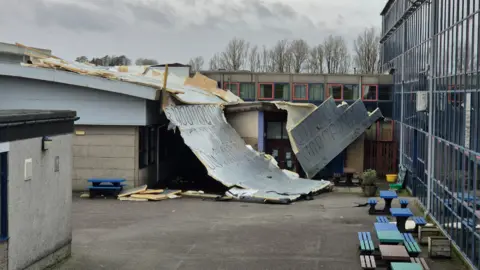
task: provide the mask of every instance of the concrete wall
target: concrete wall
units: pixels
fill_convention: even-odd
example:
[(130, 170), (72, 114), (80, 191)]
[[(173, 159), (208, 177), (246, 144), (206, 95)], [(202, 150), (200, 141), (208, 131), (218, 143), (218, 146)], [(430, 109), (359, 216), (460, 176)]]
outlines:
[[(72, 173), (72, 135), (52, 136), (53, 141), (49, 150), (41, 151), (41, 138), (36, 138), (10, 142), (8, 191), (9, 195), (8, 203), (9, 207), (8, 212), (9, 224), (8, 269), (22, 269), (35, 263), (42, 262), (55, 251), (68, 250), (63, 254), (68, 256), (72, 237), (71, 215), (72, 187), (71, 177)], [(25, 182), (24, 173), (24, 167), (25, 159), (32, 158), (32, 179)], [(55, 172), (55, 159), (58, 155), (59, 159), (59, 170)]]
[(390, 75), (365, 75), (345, 74), (341, 75), (327, 74), (296, 74), (274, 73), (261, 73), (239, 72), (224, 72), (206, 71), (201, 73), (212, 79), (223, 83), (226, 82), (243, 82), (266, 83), (331, 83), (354, 84), (393, 84), (393, 77)]
[[(150, 176), (155, 178), (156, 172), (155, 163), (139, 170), (139, 160), (138, 145), (139, 141), (138, 134), (138, 127), (122, 126), (96, 126), (76, 125), (73, 143), (73, 191), (79, 191), (84, 190), (88, 185), (87, 179), (92, 178), (122, 178), (126, 179), (126, 184), (130, 187), (146, 184)], [(80, 134), (84, 132), (84, 136)]]
[(225, 115), (228, 122), (246, 142), (246, 144), (250, 144), (254, 149), (258, 149), (258, 111), (250, 111), (246, 112), (241, 112), (229, 114)]
[[(104, 125), (126, 125), (141, 126), (147, 124), (147, 105), (145, 99), (88, 88), (45, 81), (36, 80), (14, 77), (0, 76), (0, 108), (5, 109), (35, 109), (58, 110), (75, 110), (80, 118), (75, 124)], [(153, 121), (154, 117), (148, 117)], [(153, 109), (156, 106), (149, 106)]]

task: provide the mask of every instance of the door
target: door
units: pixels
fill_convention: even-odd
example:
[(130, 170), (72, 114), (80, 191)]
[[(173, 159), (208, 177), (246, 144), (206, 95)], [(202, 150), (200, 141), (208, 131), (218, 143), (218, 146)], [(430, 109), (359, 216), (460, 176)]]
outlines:
[(299, 167), (291, 146), (286, 129), (286, 122), (275, 121), (271, 121), (266, 123), (266, 131), (267, 135), (266, 146), (266, 153), (272, 155), (275, 159), (281, 169), (286, 169), (291, 171), (298, 172), (299, 171)]

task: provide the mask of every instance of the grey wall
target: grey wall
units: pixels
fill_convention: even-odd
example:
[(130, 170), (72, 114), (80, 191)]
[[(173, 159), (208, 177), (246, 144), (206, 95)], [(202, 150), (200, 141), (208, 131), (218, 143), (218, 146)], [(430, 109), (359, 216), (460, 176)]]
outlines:
[(14, 77), (0, 76), (0, 108), (5, 109), (36, 109), (59, 110), (75, 110), (80, 118), (75, 124), (100, 125), (126, 125), (139, 126), (147, 124), (147, 107), (145, 99), (88, 88), (44, 81)]
[[(52, 137), (53, 141), (50, 149), (44, 152), (41, 151), (41, 138), (37, 138), (10, 142), (8, 190), (9, 196), (8, 202), (9, 206), (8, 212), (9, 224), (9, 244), (8, 251), (9, 269), (22, 269), (70, 243), (72, 238), (71, 215), (72, 189), (71, 185), (72, 167), (72, 134)], [(32, 180), (24, 181), (24, 160), (32, 157)], [(59, 172), (54, 172), (54, 164), (55, 156), (59, 156)]]

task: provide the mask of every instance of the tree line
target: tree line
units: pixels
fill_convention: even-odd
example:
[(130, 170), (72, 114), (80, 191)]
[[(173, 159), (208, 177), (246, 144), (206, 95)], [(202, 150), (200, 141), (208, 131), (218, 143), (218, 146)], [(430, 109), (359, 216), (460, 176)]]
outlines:
[[(214, 54), (208, 62), (208, 69), (213, 70), (239, 71), (246, 70), (253, 72), (303, 73), (318, 73), (341, 74), (356, 72), (366, 74), (376, 73), (379, 69), (380, 52), (379, 43), (380, 37), (375, 28), (365, 28), (353, 42), (353, 52), (349, 50), (347, 42), (342, 36), (329, 35), (321, 44), (310, 45), (303, 39), (290, 40), (284, 39), (279, 41), (271, 47), (252, 45), (244, 39), (236, 38), (230, 40), (223, 51)], [(87, 62), (102, 66), (110, 66), (131, 65), (133, 61), (124, 55), (118, 56), (107, 56), (89, 59), (85, 56), (76, 57), (77, 62)], [(204, 69), (205, 60), (201, 55), (188, 60), (193, 72)], [(135, 65), (155, 65), (159, 62), (154, 59), (140, 58), (135, 61)]]
[[(379, 43), (380, 37), (375, 28), (365, 28), (353, 42), (353, 52), (351, 53), (348, 47), (347, 42), (342, 36), (336, 36), (330, 35), (322, 43), (311, 46), (304, 39), (290, 40), (284, 39), (279, 41), (272, 47), (252, 45), (244, 39), (234, 38), (229, 41), (224, 50), (213, 55), (208, 63), (209, 70), (220, 70), (233, 71), (246, 70), (254, 72), (302, 73), (321, 73), (338, 74), (356, 72), (367, 74), (376, 73), (379, 68)], [(197, 57), (190, 60), (190, 63), (199, 63), (198, 58), (200, 58), (203, 65), (203, 57)], [(191, 65), (194, 71), (202, 69), (202, 65)]]

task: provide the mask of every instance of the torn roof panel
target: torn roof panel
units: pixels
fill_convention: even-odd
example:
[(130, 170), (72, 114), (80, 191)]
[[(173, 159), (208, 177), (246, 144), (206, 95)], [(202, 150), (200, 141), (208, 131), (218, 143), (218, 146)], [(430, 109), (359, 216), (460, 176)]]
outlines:
[(184, 106), (166, 107), (165, 112), (167, 117), (180, 131), (185, 143), (193, 152), (206, 168), (209, 175), (216, 180), (228, 187), (239, 187), (257, 190), (253, 197), (271, 200), (281, 200), (286, 199), (295, 200), (304, 195), (314, 193), (330, 186), (330, 181), (318, 181), (299, 178), (294, 179), (272, 163), (268, 157), (255, 151), (249, 150), (242, 139), (226, 121), (221, 106), (209, 105), (182, 105)]

